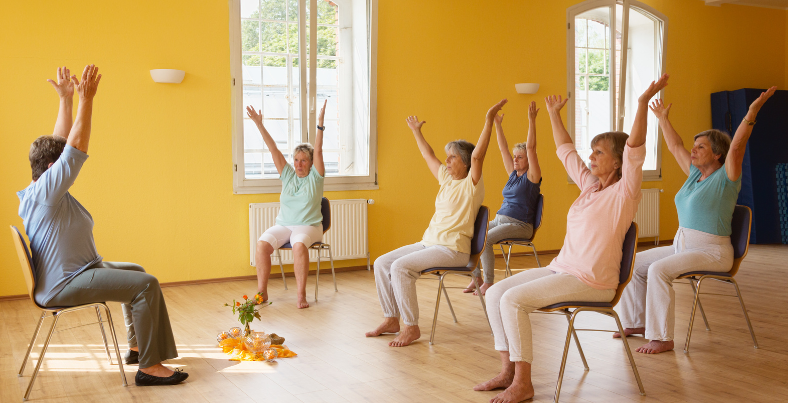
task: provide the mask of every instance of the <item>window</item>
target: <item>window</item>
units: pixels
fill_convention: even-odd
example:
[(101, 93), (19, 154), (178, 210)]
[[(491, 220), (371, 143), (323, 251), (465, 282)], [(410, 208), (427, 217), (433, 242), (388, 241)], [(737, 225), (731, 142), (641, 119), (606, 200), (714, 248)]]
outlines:
[(318, 114), (323, 103), (327, 99), (323, 150), (326, 172), (325, 190), (377, 189), (376, 174), (375, 101), (375, 63), (374, 59), (376, 0), (231, 0), (231, 42), (233, 137), (234, 193), (276, 193), (282, 189), (272, 157), (254, 123), (246, 116), (245, 105), (251, 105), (262, 112), (265, 126), (288, 161), (292, 163), (292, 150), (299, 144), (307, 142), (314, 144)]
[[(568, 104), (568, 128), (580, 156), (587, 162), (591, 152), (590, 143), (596, 134), (614, 130), (630, 132), (637, 108), (637, 99), (651, 82), (663, 74), (664, 47), (667, 25), (666, 17), (647, 6), (634, 0), (590, 0), (572, 7), (568, 11), (568, 80), (569, 94), (572, 99)], [(655, 180), (661, 178), (661, 158), (660, 135), (657, 119), (649, 112), (648, 118), (647, 149), (646, 161), (643, 167), (644, 180)]]

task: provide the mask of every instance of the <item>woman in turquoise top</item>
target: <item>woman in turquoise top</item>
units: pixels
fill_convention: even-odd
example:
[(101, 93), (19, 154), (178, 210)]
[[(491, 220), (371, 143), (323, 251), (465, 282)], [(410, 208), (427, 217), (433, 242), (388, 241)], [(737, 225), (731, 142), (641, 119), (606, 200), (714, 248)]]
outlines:
[[(752, 103), (746, 116), (738, 128), (732, 140), (727, 134), (717, 130), (708, 130), (695, 135), (693, 148), (689, 151), (685, 149), (681, 138), (667, 119), (672, 104), (665, 107), (661, 100), (654, 101), (650, 109), (658, 118), (668, 148), (688, 178), (675, 197), (675, 201), (679, 219), (679, 227), (672, 246), (651, 249), (637, 254), (633, 276), (621, 298), (621, 319), (626, 335), (642, 334), (651, 341), (636, 350), (641, 353), (654, 354), (674, 349), (675, 295), (672, 285), (673, 280), (683, 273), (694, 271), (728, 272), (733, 266), (733, 248), (730, 241), (732, 216), (741, 186), (741, 173), (746, 145), (760, 108), (773, 94), (777, 87), (772, 87)], [(621, 337), (617, 332), (613, 337)]]
[(314, 149), (309, 143), (297, 145), (293, 153), (293, 165), (289, 164), (262, 123), (263, 116), (251, 106), (247, 107), (248, 116), (255, 122), (271, 155), (282, 182), (282, 191), (280, 197), (280, 208), (275, 225), (267, 230), (258, 239), (255, 258), (258, 283), (258, 293), (263, 296), (264, 301), (268, 301), (267, 286), (271, 269), (271, 256), (274, 251), (289, 242), (292, 246), (294, 261), (294, 270), (297, 283), (297, 308), (309, 308), (306, 298), (306, 280), (309, 268), (309, 260), (308, 249), (313, 243), (321, 241), (323, 236), (321, 205), (325, 172), (322, 147), (323, 141), (325, 102), (319, 114)]

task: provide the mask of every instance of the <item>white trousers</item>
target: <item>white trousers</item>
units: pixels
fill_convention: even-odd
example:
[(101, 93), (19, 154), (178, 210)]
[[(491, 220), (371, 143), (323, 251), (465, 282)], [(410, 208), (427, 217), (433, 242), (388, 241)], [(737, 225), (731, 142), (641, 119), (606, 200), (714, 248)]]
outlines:
[(455, 251), (444, 246), (426, 246), (420, 243), (415, 243), (397, 249), (381, 256), (374, 263), (376, 286), (380, 303), (385, 317), (402, 317), (404, 324), (410, 326), (418, 326), (419, 313), (415, 282), (420, 276), (423, 270), (435, 267), (462, 267), (468, 264), (471, 255)]
[(494, 336), (496, 351), (508, 351), (512, 362), (524, 361), (532, 364), (533, 358), (532, 333), (529, 314), (537, 309), (560, 302), (576, 301), (591, 302), (611, 302), (616, 290), (600, 290), (592, 288), (571, 274), (553, 272), (547, 267), (530, 269), (500, 281), (488, 289), (486, 293), (487, 309)]
[(624, 291), (618, 309), (622, 323), (625, 328), (636, 328), (645, 327), (645, 337), (649, 340), (669, 341), (674, 339), (675, 316), (675, 292), (672, 286), (673, 281), (681, 274), (692, 271), (704, 271), (727, 272), (731, 270), (733, 262), (733, 248), (729, 237), (718, 236), (700, 231), (679, 227), (672, 246), (655, 248), (636, 254), (633, 278)]
[(287, 226), (275, 225), (269, 228), (259, 237), (258, 241), (264, 241), (272, 245), (275, 251), (289, 241), (293, 245), (298, 242), (303, 243), (308, 249), (313, 243), (322, 241), (323, 231), (322, 224), (309, 226), (305, 225), (297, 226)]

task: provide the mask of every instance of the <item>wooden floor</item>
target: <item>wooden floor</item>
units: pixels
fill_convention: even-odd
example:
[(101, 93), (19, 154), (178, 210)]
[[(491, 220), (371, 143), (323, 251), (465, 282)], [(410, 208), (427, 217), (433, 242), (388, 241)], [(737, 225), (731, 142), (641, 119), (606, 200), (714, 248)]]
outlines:
[[(500, 363), (477, 298), (451, 289), (450, 294), (460, 323), (454, 323), (443, 300), (434, 346), (428, 343), (437, 287), (435, 280), (419, 280), (418, 288), (423, 338), (408, 348), (391, 348), (386, 345), (393, 336), (366, 339), (362, 334), (382, 321), (372, 272), (358, 271), (337, 274), (339, 292), (334, 293), (329, 276), (321, 275), (320, 303), (312, 303), (315, 276), (309, 276), (308, 292), (312, 308), (297, 310), (292, 278), (287, 292), (274, 275), (269, 291), (274, 303), (263, 311), (263, 321), (254, 323), (253, 329), (281, 334), (298, 357), (271, 363), (228, 361), (215, 344), (215, 334), (237, 324), (224, 303), (254, 290), (254, 281), (243, 281), (164, 288), (180, 358), (169, 362), (191, 374), (184, 384), (171, 387), (144, 388), (133, 386), (135, 366), (125, 367), (131, 386), (123, 388), (116, 367), (108, 365), (99, 330), (94, 324), (55, 334), (30, 399), (37, 402), (143, 402), (147, 401), (188, 402), (427, 402), (488, 401), (495, 392), (474, 392), (471, 387), (495, 375)], [(620, 340), (612, 340), (609, 333), (587, 332), (579, 334), (591, 369), (586, 373), (572, 345), (561, 396), (562, 402), (765, 402), (788, 401), (788, 246), (752, 246), (737, 277), (761, 348), (754, 349), (736, 298), (711, 295), (702, 299), (713, 331), (706, 331), (697, 319), (689, 355), (682, 352), (691, 302), (691, 290), (688, 284), (676, 284), (676, 351), (652, 356), (634, 353), (648, 395), (641, 398)], [(29, 363), (23, 378), (16, 377), (39, 314), (28, 301), (0, 302), (0, 402), (20, 402), (35, 363)], [(534, 315), (533, 323), (535, 354), (533, 373), (536, 395), (534, 401), (552, 401), (567, 325), (562, 316)], [(579, 327), (614, 328), (613, 320), (590, 312), (579, 317)], [(94, 320), (88, 312), (65, 315), (58, 326), (65, 328)], [(125, 333), (119, 304), (110, 304), (121, 343), (125, 348)], [(732, 294), (726, 285), (709, 283), (705, 291)], [(533, 258), (518, 257), (514, 267), (534, 267)], [(645, 341), (640, 337), (628, 339), (633, 350)], [(450, 284), (463, 287), (467, 280), (456, 278)]]

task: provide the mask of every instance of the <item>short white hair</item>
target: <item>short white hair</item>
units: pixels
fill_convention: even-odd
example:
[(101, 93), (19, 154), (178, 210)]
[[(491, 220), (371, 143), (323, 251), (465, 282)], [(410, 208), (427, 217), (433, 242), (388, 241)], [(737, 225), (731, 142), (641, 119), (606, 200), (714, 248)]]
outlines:
[(306, 154), (309, 158), (310, 162), (313, 161), (313, 157), (314, 149), (312, 145), (308, 143), (304, 143), (297, 146), (296, 146), (293, 153), (293, 155), (294, 159), (296, 155), (301, 152)]

